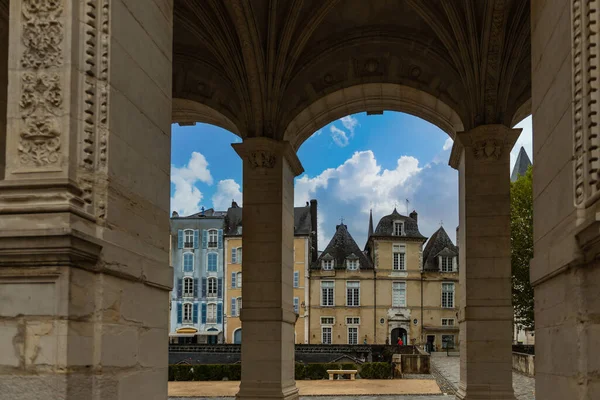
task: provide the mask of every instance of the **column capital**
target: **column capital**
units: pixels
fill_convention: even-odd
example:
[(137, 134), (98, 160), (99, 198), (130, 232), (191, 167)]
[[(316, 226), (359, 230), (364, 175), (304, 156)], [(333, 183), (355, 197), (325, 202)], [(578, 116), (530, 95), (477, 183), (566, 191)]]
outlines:
[(255, 169), (270, 169), (276, 166), (278, 159), (285, 159), (293, 172), (294, 176), (297, 176), (304, 172), (302, 165), (289, 141), (280, 141), (264, 137), (257, 137), (255, 138), (247, 138), (241, 143), (232, 144), (232, 146), (240, 157), (249, 163), (250, 168)]
[(476, 160), (489, 161), (500, 160), (503, 155), (509, 154), (523, 129), (512, 129), (500, 124), (495, 125), (481, 125), (469, 131), (457, 132), (452, 149), (450, 157), (449, 164), (452, 168), (458, 169), (458, 167), (463, 149), (469, 151)]

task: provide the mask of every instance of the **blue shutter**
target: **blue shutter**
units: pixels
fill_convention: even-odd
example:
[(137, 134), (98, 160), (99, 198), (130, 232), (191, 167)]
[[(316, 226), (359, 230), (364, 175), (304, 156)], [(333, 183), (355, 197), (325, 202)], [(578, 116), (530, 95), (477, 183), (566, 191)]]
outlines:
[(177, 323), (181, 324), (182, 322), (182, 307), (183, 307), (181, 303), (177, 303)]
[(218, 231), (218, 249), (222, 249), (223, 247), (223, 231), (224, 230), (220, 229)]
[(236, 288), (236, 277), (237, 277), (235, 272), (232, 272), (231, 275), (231, 288)]
[(207, 278), (202, 278), (202, 298), (206, 298), (207, 292)]
[(208, 232), (205, 230), (203, 230), (202, 233), (202, 248), (205, 249), (207, 248), (208, 236)]
[(222, 292), (223, 280), (222, 278), (218, 278), (217, 287), (217, 297), (220, 298), (222, 297)]
[(198, 249), (199, 247), (199, 230), (194, 230), (194, 241), (193, 246), (194, 244), (194, 249)]
[(206, 324), (206, 309), (207, 307), (205, 303), (204, 302), (201, 306), (201, 322), (202, 324)]
[(193, 323), (196, 324), (198, 323), (198, 305), (199, 304), (195, 303), (193, 305)]
[(178, 230), (178, 248), (181, 249), (183, 248), (183, 244), (184, 238), (183, 232), (182, 230)]
[(182, 279), (178, 279), (177, 281), (177, 285), (176, 294), (178, 298), (182, 297)]
[(222, 322), (222, 316), (223, 312), (222, 307), (222, 303), (218, 303), (220, 304), (217, 304), (217, 324), (221, 324)]
[(293, 286), (294, 288), (298, 288), (299, 286), (299, 273), (298, 271), (294, 271), (294, 277)]
[(236, 248), (232, 248), (231, 251), (231, 262), (232, 264), (236, 264), (237, 262), (236, 256), (237, 250)]
[(299, 299), (298, 297), (294, 297), (293, 301), (294, 311), (297, 315), (299, 312)]
[(231, 315), (232, 317), (236, 316), (236, 298), (232, 298), (231, 301)]
[(198, 279), (196, 278), (194, 278), (193, 287), (193, 295), (195, 298), (199, 297), (198, 286)]

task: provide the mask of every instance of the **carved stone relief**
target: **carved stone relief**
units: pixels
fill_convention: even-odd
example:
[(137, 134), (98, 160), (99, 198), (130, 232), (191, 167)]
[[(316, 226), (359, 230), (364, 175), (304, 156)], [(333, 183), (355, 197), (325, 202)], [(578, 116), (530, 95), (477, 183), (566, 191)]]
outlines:
[(491, 138), (477, 141), (473, 144), (473, 152), (475, 159), (480, 160), (489, 159), (493, 158), (498, 160), (502, 154), (502, 143), (498, 140)]
[(273, 168), (276, 162), (276, 158), (275, 155), (263, 150), (253, 151), (249, 153), (248, 158), (249, 163), (252, 169)]
[(21, 9), (23, 18), (22, 39), (25, 48), (20, 60), (23, 71), (21, 75), (21, 94), (19, 104), (20, 114), (22, 121), (18, 148), (20, 164), (24, 166), (45, 166), (59, 163), (61, 152), (61, 130), (59, 118), (62, 109), (63, 91), (60, 75), (54, 69), (63, 65), (61, 46), (64, 38), (64, 29), (60, 18), (63, 11), (62, 0), (22, 0)]

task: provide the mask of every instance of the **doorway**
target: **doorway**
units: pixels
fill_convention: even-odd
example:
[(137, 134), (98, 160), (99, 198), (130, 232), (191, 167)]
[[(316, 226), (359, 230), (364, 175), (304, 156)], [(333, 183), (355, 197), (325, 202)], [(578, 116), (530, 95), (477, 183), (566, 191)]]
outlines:
[(396, 345), (398, 342), (398, 338), (401, 338), (404, 345), (407, 345), (407, 331), (403, 328), (394, 328), (391, 333), (391, 344)]
[(234, 332), (234, 344), (241, 344), (242, 334), (242, 328), (238, 329)]
[(427, 335), (427, 340), (426, 351), (430, 353), (435, 350), (435, 335)]

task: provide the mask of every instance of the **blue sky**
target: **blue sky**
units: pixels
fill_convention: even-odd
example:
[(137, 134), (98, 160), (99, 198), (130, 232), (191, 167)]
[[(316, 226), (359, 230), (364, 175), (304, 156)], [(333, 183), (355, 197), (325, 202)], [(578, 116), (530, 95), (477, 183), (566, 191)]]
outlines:
[[(415, 210), (419, 213), (419, 226), (422, 234), (429, 236), (442, 224), (454, 241), (458, 218), (458, 173), (447, 165), (452, 143), (447, 134), (428, 122), (404, 113), (386, 112), (382, 115), (368, 116), (364, 113), (345, 117), (326, 126), (311, 136), (299, 149), (298, 155), (306, 172), (295, 179), (295, 205), (300, 206), (313, 197), (318, 200), (319, 248), (324, 249), (342, 218), (360, 247), (366, 242), (369, 210), (373, 210), (375, 226), (381, 217), (392, 212), (395, 206), (402, 215), (406, 213), (408, 198), (410, 211)], [(240, 138), (229, 132), (211, 125), (184, 126), (172, 125), (171, 209), (185, 215), (196, 212), (202, 207), (226, 210), (234, 198), (239, 204), (243, 201), (241, 192), (242, 164), (230, 143), (241, 142)], [(516, 125), (524, 130), (511, 153), (511, 167), (514, 163), (521, 145), (532, 159), (531, 117)]]

